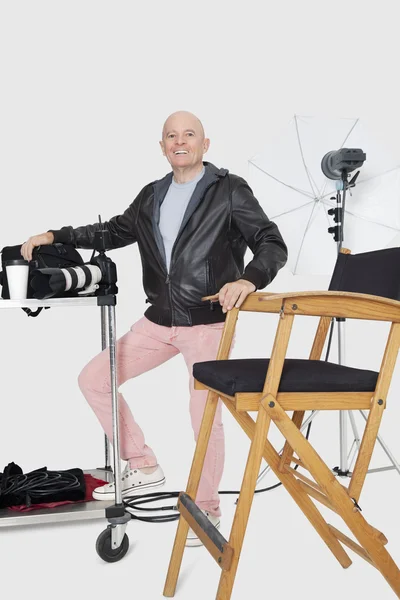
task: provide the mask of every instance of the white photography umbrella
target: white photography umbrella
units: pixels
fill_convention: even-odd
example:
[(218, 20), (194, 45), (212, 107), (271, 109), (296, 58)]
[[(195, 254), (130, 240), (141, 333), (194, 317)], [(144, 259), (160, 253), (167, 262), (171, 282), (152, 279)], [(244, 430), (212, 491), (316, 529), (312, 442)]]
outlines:
[(360, 148), (366, 153), (366, 159), (360, 171), (355, 187), (349, 190), (346, 197), (344, 224), (344, 246), (356, 253), (397, 245), (400, 240), (400, 167), (395, 159), (379, 146), (368, 133), (361, 119), (306, 117), (296, 115), (276, 139), (271, 139), (260, 152), (249, 161), (249, 183), (269, 218), (277, 223), (289, 250), (288, 266), (294, 274), (328, 274), (332, 272), (337, 256), (337, 248), (332, 235), (326, 230), (335, 225), (327, 210), (336, 207), (337, 182), (325, 177), (321, 168), (321, 160), (329, 152), (345, 148)]
[[(381, 148), (371, 137), (359, 119), (309, 117), (295, 116), (286, 128), (274, 139), (269, 140), (261, 151), (249, 161), (249, 183), (269, 218), (276, 222), (288, 247), (288, 265), (293, 274), (332, 274), (337, 257), (338, 246), (328, 228), (336, 225), (328, 211), (337, 207), (337, 192), (343, 185), (343, 181), (326, 178), (321, 167), (321, 160), (329, 153), (335, 153), (342, 148), (363, 150), (367, 157), (359, 170), (355, 187), (347, 189), (343, 224), (343, 245), (356, 253), (398, 245), (400, 241), (400, 168), (396, 160)], [(340, 475), (349, 473), (349, 456), (347, 452), (347, 423), (344, 411), (340, 411)], [(394, 466), (380, 468), (375, 471), (395, 469), (400, 473), (400, 466), (379, 435), (377, 439)], [(338, 323), (339, 363), (343, 364), (344, 349), (343, 328), (344, 323)], [(354, 435), (353, 448), (357, 447), (359, 438), (354, 418), (350, 411), (349, 415)], [(313, 419), (317, 412), (313, 412), (303, 425), (302, 430)], [(350, 179), (357, 175), (357, 170), (348, 169)], [(268, 467), (260, 474), (259, 479), (268, 471)]]

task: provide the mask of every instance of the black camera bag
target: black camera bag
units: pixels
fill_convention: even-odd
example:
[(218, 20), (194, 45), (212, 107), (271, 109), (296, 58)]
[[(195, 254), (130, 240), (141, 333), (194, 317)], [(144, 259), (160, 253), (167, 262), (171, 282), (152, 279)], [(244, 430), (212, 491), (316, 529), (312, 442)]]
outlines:
[[(32, 272), (36, 269), (49, 268), (64, 268), (80, 266), (84, 264), (83, 259), (77, 250), (71, 245), (57, 243), (55, 244), (39, 246), (33, 249), (32, 255), (32, 259), (29, 263), (29, 268), (27, 298), (34, 298), (34, 291), (30, 284)], [(14, 246), (7, 246), (2, 249), (1, 254), (1, 260), (2, 270), (0, 273), (0, 284), (2, 288), (1, 298), (5, 299), (10, 299), (5, 262), (11, 260), (22, 259), (21, 251), (21, 244)], [(34, 312), (27, 308), (22, 309), (30, 316), (38, 316), (42, 309), (40, 308)], [(63, 298), (67, 295), (63, 293)]]

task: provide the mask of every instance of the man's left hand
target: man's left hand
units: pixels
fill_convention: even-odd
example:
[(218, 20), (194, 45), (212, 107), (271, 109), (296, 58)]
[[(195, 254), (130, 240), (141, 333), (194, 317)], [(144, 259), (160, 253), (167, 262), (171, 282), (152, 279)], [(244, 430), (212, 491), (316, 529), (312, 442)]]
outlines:
[(234, 307), (239, 308), (242, 304), (248, 295), (256, 290), (256, 286), (252, 283), (244, 279), (241, 279), (236, 281), (225, 284), (220, 290), (218, 294), (219, 298), (219, 302), (222, 307), (223, 313), (225, 313)]

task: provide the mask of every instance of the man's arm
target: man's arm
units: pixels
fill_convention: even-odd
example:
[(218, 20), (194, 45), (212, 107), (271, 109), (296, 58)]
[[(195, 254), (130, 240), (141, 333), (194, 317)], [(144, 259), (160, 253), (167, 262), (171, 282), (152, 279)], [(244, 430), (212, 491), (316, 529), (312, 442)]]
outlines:
[(238, 182), (232, 193), (232, 218), (234, 224), (241, 234), (254, 255), (253, 259), (249, 262), (244, 271), (243, 278), (253, 283), (257, 289), (262, 289), (272, 282), (279, 270), (287, 263), (287, 248), (276, 224), (270, 221), (244, 179), (237, 177)]
[(69, 226), (65, 226), (58, 230), (49, 230), (54, 236), (54, 243), (70, 244), (77, 248), (89, 249), (93, 249), (94, 240), (96, 231), (100, 230), (100, 227), (108, 232), (111, 245), (108, 249), (116, 249), (136, 242), (135, 227), (136, 210), (134, 205), (135, 201), (125, 210), (123, 214), (112, 217), (109, 221), (106, 221), (101, 224), (97, 223), (87, 225), (76, 228)]
[(224, 285), (219, 292), (219, 301), (225, 312), (235, 306), (239, 308), (249, 294), (268, 285), (275, 277), (280, 268), (286, 264), (287, 258), (287, 248), (276, 224), (270, 221), (252, 192), (246, 181), (239, 177), (235, 177), (236, 183), (232, 193), (232, 220), (233, 224), (241, 234), (254, 255), (252, 260), (247, 265), (241, 279), (235, 282), (230, 282)]
[[(74, 228), (71, 226), (65, 226), (58, 230), (49, 230), (45, 233), (30, 237), (21, 247), (21, 255), (27, 260), (31, 261), (33, 248), (42, 245), (58, 243), (70, 244), (77, 248), (89, 249), (93, 249), (95, 233), (101, 228), (99, 223)], [(102, 228), (108, 231), (111, 243), (111, 246), (107, 249), (114, 249), (126, 246), (136, 241), (136, 224), (141, 198), (145, 188), (140, 193), (123, 214), (112, 217), (109, 221), (102, 223)]]

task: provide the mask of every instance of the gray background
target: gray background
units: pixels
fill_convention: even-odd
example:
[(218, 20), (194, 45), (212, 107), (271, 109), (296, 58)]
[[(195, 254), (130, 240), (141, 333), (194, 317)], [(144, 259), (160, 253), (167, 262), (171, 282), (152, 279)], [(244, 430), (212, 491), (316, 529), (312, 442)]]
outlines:
[[(36, 1), (0, 2), (0, 247), (21, 243), (31, 235), (68, 224), (79, 226), (123, 212), (145, 183), (162, 176), (170, 169), (158, 146), (164, 118), (177, 109), (193, 110), (202, 120), (212, 144), (206, 159), (247, 178), (247, 161), (295, 114), (359, 117), (367, 121), (376, 138), (399, 157), (398, 26), (396, 1), (366, 2), (321, 1), (173, 2)], [(28, 319), (21, 310), (1, 312), (1, 357), (0, 468), (13, 460), (27, 470), (45, 465), (53, 469), (99, 467), (103, 460), (103, 438), (100, 426), (79, 392), (76, 379), (83, 365), (100, 350), (100, 313), (96, 308), (49, 309), (37, 319)], [(13, 582), (13, 598), (25, 597), (26, 588), (39, 590), (43, 599), (91, 595), (100, 600), (117, 594), (145, 600), (161, 597), (176, 525), (130, 524), (131, 552), (121, 563), (106, 565), (95, 555), (94, 542), (106, 523), (98, 522), (1, 531), (0, 565)], [(383, 599), (395, 597), (382, 577), (355, 555), (353, 568), (343, 572), (282, 488), (255, 498), (233, 595), (235, 599), (254, 597), (291, 598), (294, 594), (317, 599), (349, 598), (359, 593)], [(187, 375), (183, 359), (178, 357), (158, 369), (124, 385), (122, 389), (167, 475), (167, 490), (184, 489), (194, 448), (187, 407)], [(361, 505), (372, 524), (386, 533), (393, 558), (400, 562), (399, 502), (400, 476), (391, 472), (368, 476)], [(133, 246), (113, 252), (119, 275), (117, 334), (122, 335), (145, 311), (138, 249)], [(177, 599), (214, 598), (220, 571), (202, 548), (186, 550)], [(378, 369), (386, 326), (348, 323), (347, 363)], [(254, 314), (240, 317), (234, 356), (268, 356), (272, 346), (275, 317), (260, 317), (253, 331)], [(221, 489), (239, 488), (249, 445), (235, 423), (226, 413), (227, 460)], [(338, 414), (322, 414), (316, 419), (311, 439), (332, 467), (339, 462)], [(398, 428), (400, 380), (396, 370), (381, 433), (400, 460)], [(270, 287), (272, 291), (327, 288), (328, 277), (295, 277), (284, 269)], [(290, 355), (307, 356), (316, 322), (303, 320), (296, 323)], [(222, 531), (228, 537), (236, 496), (224, 496)], [(378, 449), (373, 462), (376, 467), (385, 463)], [(175, 434), (167, 437), (165, 423)], [(264, 485), (276, 483), (270, 475)]]

